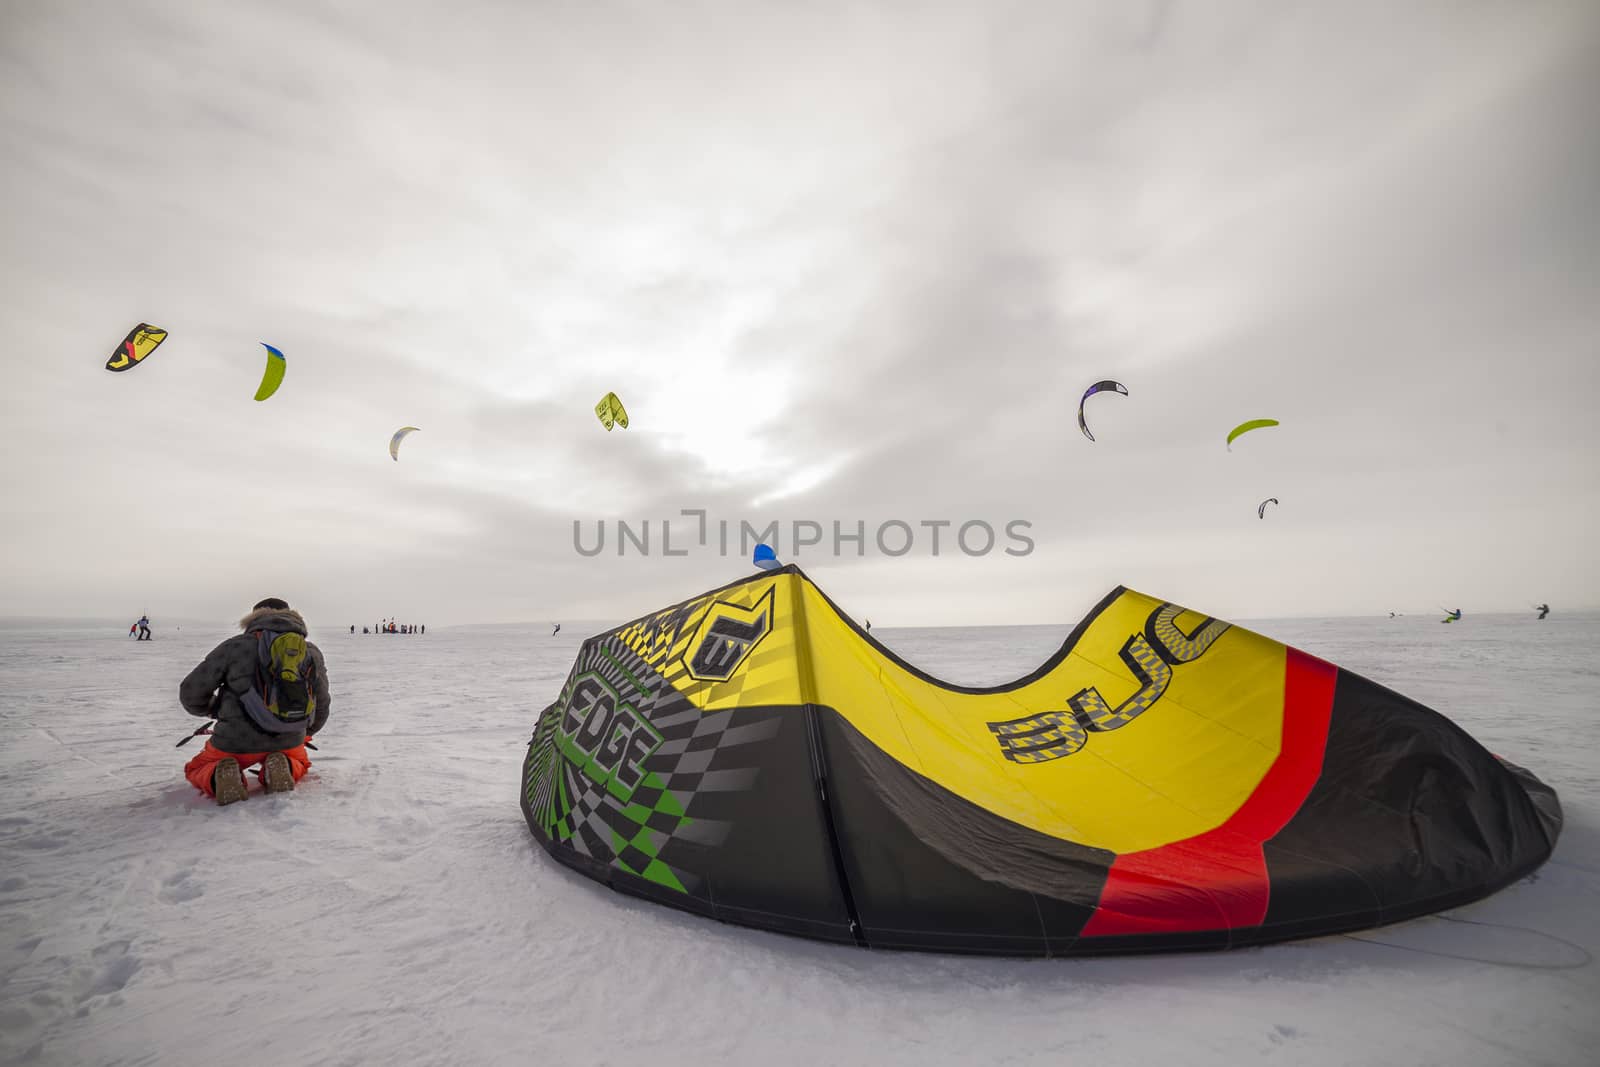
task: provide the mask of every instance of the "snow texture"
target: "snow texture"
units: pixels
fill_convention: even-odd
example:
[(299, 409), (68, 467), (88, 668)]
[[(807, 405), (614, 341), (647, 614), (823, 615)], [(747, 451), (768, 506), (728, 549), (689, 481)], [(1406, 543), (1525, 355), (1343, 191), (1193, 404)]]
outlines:
[[(1600, 887), (1600, 616), (1522, 616), (1473, 616), (1444, 627), (1433, 616), (1256, 622), (1251, 627), (1358, 672), (1450, 715), (1492, 750), (1528, 767), (1559, 790), (1568, 822), (1553, 859), (1533, 876), (1486, 900), (1448, 913), (1362, 933), (1231, 952), (1080, 960), (1019, 961), (865, 951), (737, 928), (618, 895), (557, 865), (536, 845), (518, 810), (519, 765), (538, 710), (554, 697), (589, 626), (463, 627), (401, 637), (313, 631), (329, 662), (334, 707), (311, 773), (293, 794), (251, 797), (221, 810), (182, 780), (181, 765), (201, 744), (173, 745), (199, 723), (176, 706), (177, 682), (228, 630), (156, 625), (155, 641), (136, 644), (120, 627), (34, 623), (0, 629), (0, 1064), (189, 1065), (271, 1061), (314, 1067), (354, 1064), (1068, 1064), (1579, 1064), (1600, 1041), (1597, 892)], [(1067, 627), (872, 631), (904, 657), (952, 681), (994, 684), (1033, 668), (1066, 636)]]

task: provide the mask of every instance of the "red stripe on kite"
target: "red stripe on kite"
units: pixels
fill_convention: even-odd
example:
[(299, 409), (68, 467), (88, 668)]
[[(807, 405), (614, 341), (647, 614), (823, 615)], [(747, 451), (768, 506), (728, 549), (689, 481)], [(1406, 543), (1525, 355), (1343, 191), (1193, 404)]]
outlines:
[(1113, 862), (1096, 911), (1080, 934), (1085, 937), (1215, 930), (1259, 925), (1266, 916), (1270, 893), (1263, 844), (1279, 832), (1299, 810), (1321, 773), (1338, 667), (1289, 647), (1286, 653), (1283, 731), (1279, 754), (1253, 793), (1224, 824), (1203, 834), (1146, 851), (1121, 855)]

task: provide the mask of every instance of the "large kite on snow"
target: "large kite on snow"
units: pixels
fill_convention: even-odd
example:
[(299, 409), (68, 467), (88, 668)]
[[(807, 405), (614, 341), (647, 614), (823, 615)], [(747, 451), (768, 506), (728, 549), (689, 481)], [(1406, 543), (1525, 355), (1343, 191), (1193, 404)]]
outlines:
[(117, 372), (124, 371), (140, 363), (148, 356), (167, 338), (168, 334), (166, 330), (141, 322), (129, 332), (112, 354), (105, 365), (105, 370)]
[(1509, 885), (1546, 861), (1562, 825), (1556, 794), (1530, 773), (1495, 756), (1436, 712), (1334, 665), (1227, 622), (1121, 587), (1110, 592), (1046, 663), (1016, 682), (985, 688), (947, 684), (907, 663), (852, 622), (794, 566), (752, 576), (585, 640), (564, 686), (538, 718), (524, 764), (519, 803), (536, 840), (558, 860), (615, 889), (720, 920), (860, 946), (1032, 956), (1233, 947), (1375, 926), (1462, 904)]

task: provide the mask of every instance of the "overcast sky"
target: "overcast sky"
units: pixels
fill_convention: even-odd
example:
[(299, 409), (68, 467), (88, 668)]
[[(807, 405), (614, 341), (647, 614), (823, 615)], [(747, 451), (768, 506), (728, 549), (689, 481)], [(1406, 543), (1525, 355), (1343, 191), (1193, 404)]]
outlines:
[[(779, 556), (798, 562), (844, 607), (881, 625), (1071, 622), (1117, 583), (1227, 617), (1599, 607), (1600, 427), (1600, 4), (1084, 3), (233, 3), (7, 0), (0, 13), (3, 301), (0, 615), (233, 617), (260, 596), (283, 595), (324, 627), (394, 617), (432, 623), (634, 617), (749, 572), (737, 525), (780, 522)], [(171, 331), (147, 362), (117, 375), (103, 363), (139, 321)], [(992, 551), (969, 557), (953, 544), (954, 525), (982, 521), (1000, 535)], [(278, 395), (255, 403), (267, 341), (287, 354)], [(1088, 401), (1093, 444), (1076, 427), (1078, 397), (1102, 377), (1131, 391)], [(617, 554), (616, 520), (651, 526), (650, 555)], [(592, 409), (608, 389), (627, 404), (632, 426), (606, 433)], [(916, 532), (909, 554), (885, 556), (873, 533), (891, 519)], [(1224, 448), (1228, 428), (1258, 416), (1283, 423)], [(794, 521), (821, 523), (823, 545), (794, 550)], [(832, 523), (868, 536), (833, 555)], [(705, 548), (684, 509), (705, 509), (713, 528)], [(1032, 552), (1004, 536), (1011, 521), (1026, 521)], [(393, 463), (391, 432), (419, 425)], [(664, 520), (686, 556), (661, 555)], [(718, 554), (717, 522), (731, 524), (730, 555)]]

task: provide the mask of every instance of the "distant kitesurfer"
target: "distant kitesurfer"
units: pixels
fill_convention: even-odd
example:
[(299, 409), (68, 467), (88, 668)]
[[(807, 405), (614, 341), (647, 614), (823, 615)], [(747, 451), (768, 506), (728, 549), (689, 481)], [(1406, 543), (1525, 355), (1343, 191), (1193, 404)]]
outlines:
[[(266, 598), (239, 621), (242, 633), (219, 643), (179, 685), (179, 700), (189, 714), (218, 720), (205, 748), (185, 766), (185, 777), (221, 806), (246, 798), (245, 768), (262, 764), (257, 774), (266, 792), (289, 792), (311, 766), (304, 743), (324, 727), (330, 710), (329, 688), (322, 652), (305, 638), (307, 631), (303, 617), (280, 598)], [(265, 687), (260, 679), (271, 679)]]
[(1540, 604), (1536, 609), (1539, 613), (1537, 617), (1541, 620), (1545, 618), (1548, 614), (1550, 609), (1548, 604)]

